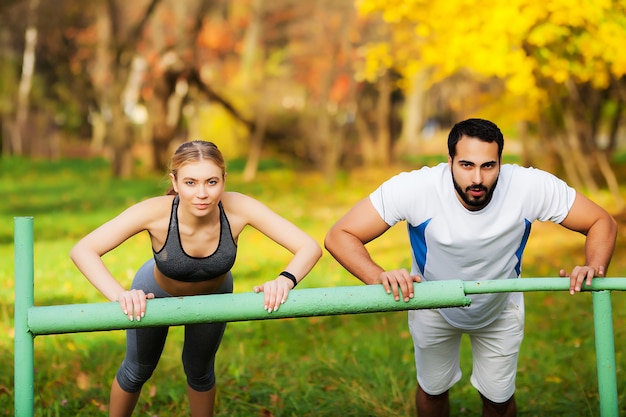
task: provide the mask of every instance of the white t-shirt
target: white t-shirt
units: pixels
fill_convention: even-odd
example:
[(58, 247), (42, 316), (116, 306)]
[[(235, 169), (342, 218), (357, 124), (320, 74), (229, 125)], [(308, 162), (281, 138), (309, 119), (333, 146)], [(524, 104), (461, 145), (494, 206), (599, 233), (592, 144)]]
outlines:
[[(461, 203), (454, 188), (450, 168), (446, 162), (435, 166), (399, 174), (385, 182), (370, 195), (370, 200), (384, 221), (391, 226), (403, 220), (407, 221), (408, 234), (412, 251), (412, 274), (420, 274), (424, 281), (459, 279), (469, 281), (500, 279), (515, 279), (520, 277), (522, 256), (531, 228), (531, 224), (536, 220), (559, 223), (564, 220), (573, 204), (577, 192), (554, 175), (537, 169), (506, 164), (501, 166), (499, 178), (492, 198), (488, 205), (479, 211), (469, 211)], [(440, 309), (441, 313), (451, 325), (464, 329), (475, 329), (483, 327), (494, 321), (506, 306), (511, 295), (523, 303), (522, 294), (495, 293), (471, 295), (472, 302), (470, 307)]]

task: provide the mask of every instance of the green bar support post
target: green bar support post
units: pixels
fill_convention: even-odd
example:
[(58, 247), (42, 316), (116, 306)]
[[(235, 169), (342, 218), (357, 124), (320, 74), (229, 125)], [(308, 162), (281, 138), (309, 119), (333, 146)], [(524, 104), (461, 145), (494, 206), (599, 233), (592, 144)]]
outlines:
[(599, 396), (601, 417), (618, 417), (618, 399), (616, 373), (616, 365), (611, 301), (610, 291), (605, 291), (592, 292), (592, 297), (594, 317), (595, 341)]
[(14, 251), (15, 269), (14, 274), (15, 278), (14, 323), (15, 334), (14, 339), (14, 409), (16, 417), (32, 417), (34, 413), (34, 337), (28, 326), (28, 312), (34, 304), (34, 256), (33, 217), (20, 217), (14, 219)]

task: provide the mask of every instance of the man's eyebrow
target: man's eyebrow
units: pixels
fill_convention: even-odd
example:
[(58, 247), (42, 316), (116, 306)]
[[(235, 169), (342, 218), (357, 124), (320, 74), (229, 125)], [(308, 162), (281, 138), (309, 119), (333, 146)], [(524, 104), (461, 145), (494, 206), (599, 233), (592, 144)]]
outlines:
[[(460, 159), (458, 162), (461, 164), (465, 164), (474, 166), (476, 163), (472, 161)], [(480, 166), (484, 166), (496, 164), (498, 162), (494, 160), (493, 160), (482, 163)]]

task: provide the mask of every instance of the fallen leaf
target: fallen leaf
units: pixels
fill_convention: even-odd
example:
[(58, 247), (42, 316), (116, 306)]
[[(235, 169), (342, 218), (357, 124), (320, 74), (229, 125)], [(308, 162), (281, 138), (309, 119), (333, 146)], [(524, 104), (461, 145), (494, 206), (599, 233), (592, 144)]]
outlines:
[(76, 384), (78, 388), (84, 391), (90, 388), (90, 380), (89, 376), (85, 373), (80, 371), (77, 375), (76, 380)]

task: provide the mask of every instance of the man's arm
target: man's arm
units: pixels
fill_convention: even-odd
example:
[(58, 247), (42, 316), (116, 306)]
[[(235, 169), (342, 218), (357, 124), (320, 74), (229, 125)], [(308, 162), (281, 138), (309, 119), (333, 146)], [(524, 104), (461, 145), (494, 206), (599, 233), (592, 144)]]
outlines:
[(324, 241), (325, 247), (338, 262), (347, 270), (366, 284), (382, 284), (388, 293), (393, 293), (395, 299), (399, 301), (400, 297), (398, 290), (401, 289), (405, 302), (414, 296), (413, 282), (419, 282), (421, 277), (413, 277), (404, 269), (386, 271), (373, 261), (365, 246), (365, 244), (375, 239), (387, 231), (390, 227), (380, 216), (368, 197), (359, 202), (329, 230)]
[(561, 276), (570, 276), (570, 293), (579, 292), (583, 282), (590, 286), (593, 276), (605, 276), (614, 250), (617, 234), (617, 224), (614, 218), (604, 209), (578, 192), (574, 202), (567, 216), (560, 225), (586, 235), (585, 250), (585, 266), (577, 266), (569, 273), (564, 269), (560, 271)]

